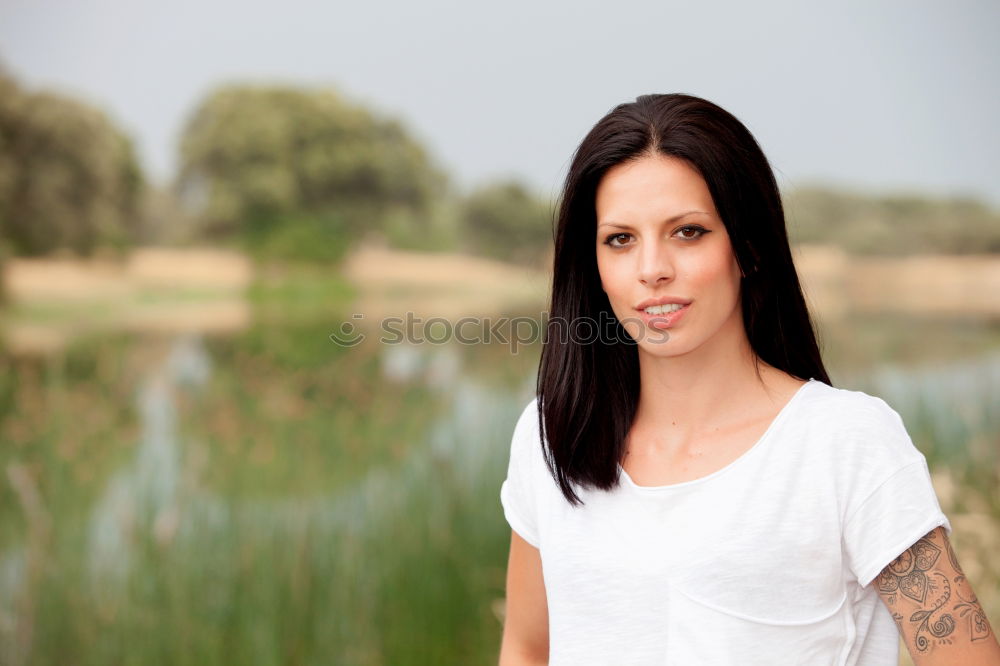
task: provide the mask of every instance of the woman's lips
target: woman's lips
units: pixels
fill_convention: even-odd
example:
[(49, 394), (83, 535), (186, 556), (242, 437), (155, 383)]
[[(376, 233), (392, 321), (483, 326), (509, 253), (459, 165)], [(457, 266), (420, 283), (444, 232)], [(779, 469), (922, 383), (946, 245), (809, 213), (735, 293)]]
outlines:
[(670, 328), (677, 325), (691, 307), (691, 302), (678, 310), (669, 313), (656, 315), (645, 312), (645, 310), (638, 310), (637, 312), (646, 325), (653, 328), (662, 329)]

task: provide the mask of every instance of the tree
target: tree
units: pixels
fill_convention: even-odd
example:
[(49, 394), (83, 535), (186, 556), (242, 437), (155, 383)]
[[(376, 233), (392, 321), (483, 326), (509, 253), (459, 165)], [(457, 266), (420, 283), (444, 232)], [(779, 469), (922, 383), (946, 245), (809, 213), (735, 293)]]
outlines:
[(981, 201), (967, 197), (934, 198), (902, 193), (875, 195), (841, 191), (819, 186), (804, 186), (783, 194), (790, 240), (794, 243), (827, 243), (839, 246), (851, 253), (873, 255), (908, 255), (922, 253), (961, 254), (1000, 252), (1000, 214)]
[(80, 101), (49, 92), (26, 92), (10, 76), (0, 70), (0, 239), (14, 255), (42, 255), (64, 247), (86, 256), (99, 247), (124, 248), (135, 240), (143, 178), (129, 138), (117, 129), (105, 113)]
[(187, 122), (181, 140), (181, 167), (177, 182), (180, 199), (200, 216), (207, 234), (217, 238), (236, 237), (257, 245), (281, 248), (282, 255), (315, 255), (317, 242), (331, 244), (357, 238), (370, 231), (417, 234), (427, 226), (429, 212), (446, 187), (445, 174), (433, 166), (427, 154), (397, 119), (383, 118), (328, 89), (310, 90), (277, 86), (228, 85), (216, 91), (200, 104)]
[(540, 264), (551, 250), (552, 242), (551, 209), (548, 204), (534, 195), (522, 184), (516, 181), (505, 181), (485, 185), (474, 191), (463, 200), (460, 216), (466, 249), (477, 254), (511, 262), (532, 265)]

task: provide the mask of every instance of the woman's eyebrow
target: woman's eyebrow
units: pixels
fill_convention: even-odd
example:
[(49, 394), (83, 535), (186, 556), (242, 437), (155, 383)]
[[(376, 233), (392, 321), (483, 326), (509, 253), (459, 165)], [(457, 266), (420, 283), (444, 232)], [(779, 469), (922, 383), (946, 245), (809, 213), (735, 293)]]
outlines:
[[(663, 221), (662, 224), (666, 224), (674, 222), (686, 216), (694, 214), (702, 214), (707, 215), (706, 211), (691, 210), (671, 217)], [(626, 229), (631, 229), (631, 226), (612, 221), (602, 222), (598, 224), (598, 228), (605, 226)]]

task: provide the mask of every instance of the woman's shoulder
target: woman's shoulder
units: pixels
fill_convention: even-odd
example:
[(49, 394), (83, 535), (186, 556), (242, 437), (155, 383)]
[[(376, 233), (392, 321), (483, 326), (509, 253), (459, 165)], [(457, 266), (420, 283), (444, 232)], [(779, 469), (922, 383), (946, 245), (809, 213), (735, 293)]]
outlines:
[(895, 466), (920, 460), (923, 456), (915, 446), (899, 412), (883, 398), (858, 389), (838, 388), (814, 379), (803, 401), (802, 420), (808, 424), (813, 437), (827, 442), (842, 462), (864, 461), (868, 464)]
[(516, 455), (530, 456), (532, 451), (537, 448), (541, 442), (539, 422), (539, 408), (537, 395), (528, 401), (521, 410), (513, 427), (512, 440), (512, 449)]
[(534, 429), (534, 433), (538, 431), (538, 416), (539, 410), (538, 397), (534, 396), (527, 402), (521, 410), (515, 425), (515, 432), (522, 432)]
[(814, 417), (823, 416), (830, 425), (837, 425), (848, 429), (890, 425), (902, 422), (899, 413), (884, 399), (861, 390), (837, 387), (813, 378), (809, 383), (809, 391), (803, 401)]

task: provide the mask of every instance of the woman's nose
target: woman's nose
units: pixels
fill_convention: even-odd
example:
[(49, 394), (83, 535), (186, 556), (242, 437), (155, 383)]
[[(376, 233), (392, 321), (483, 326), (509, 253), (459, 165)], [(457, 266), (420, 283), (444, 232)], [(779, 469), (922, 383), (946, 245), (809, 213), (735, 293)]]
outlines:
[(655, 242), (644, 243), (639, 252), (639, 279), (643, 284), (654, 285), (661, 281), (672, 279), (674, 272), (673, 261), (666, 248)]

